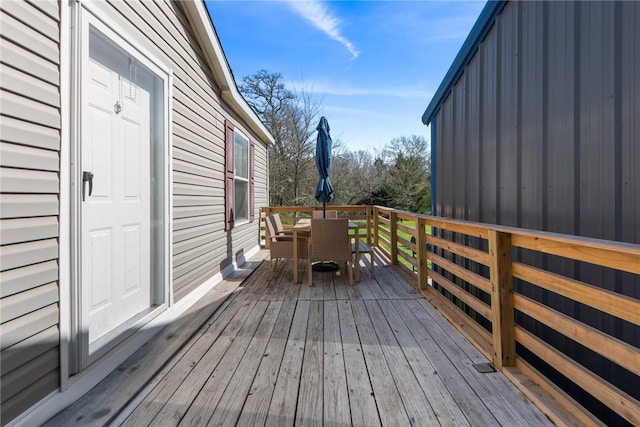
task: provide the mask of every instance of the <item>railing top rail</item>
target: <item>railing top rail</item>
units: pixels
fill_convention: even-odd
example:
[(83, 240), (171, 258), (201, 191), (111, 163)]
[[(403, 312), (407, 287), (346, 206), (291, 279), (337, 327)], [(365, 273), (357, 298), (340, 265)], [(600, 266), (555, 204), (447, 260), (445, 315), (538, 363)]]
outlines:
[[(374, 207), (386, 213), (396, 213), (418, 219), (423, 219), (427, 224), (437, 228), (449, 228), (448, 225), (456, 226), (457, 231), (486, 238), (486, 233), (490, 230), (508, 233), (513, 236), (512, 245), (562, 256), (570, 256), (576, 259), (604, 266), (604, 260), (608, 261), (606, 266), (610, 266), (611, 256), (623, 257), (620, 263), (612, 267), (633, 273), (640, 274), (640, 245), (623, 242), (605, 240), (601, 239), (519, 228), (420, 214), (408, 211), (390, 208), (378, 205), (369, 206), (361, 205), (331, 205), (326, 208), (344, 211), (352, 210), (356, 211)], [(288, 206), (286, 207), (265, 207), (268, 209), (283, 212), (295, 212), (321, 210), (322, 206)], [(557, 250), (559, 246), (574, 248), (570, 253)], [(582, 253), (584, 247), (595, 253), (587, 254)]]
[[(598, 258), (605, 258), (610, 262), (610, 257), (604, 256), (608, 253), (617, 256), (624, 256), (626, 260), (621, 263), (624, 268), (619, 269), (633, 273), (640, 274), (640, 245), (625, 242), (613, 241), (595, 238), (562, 234), (553, 232), (533, 230), (468, 221), (428, 215), (417, 214), (395, 209), (391, 209), (379, 206), (374, 207), (389, 212), (396, 212), (404, 215), (409, 214), (416, 218), (423, 218), (427, 224), (436, 227), (447, 228), (447, 224), (469, 227), (476, 229), (492, 230), (511, 234), (514, 238), (512, 245), (560, 255), (563, 255), (556, 252), (552, 244), (588, 248), (601, 254), (595, 257), (577, 253), (571, 254), (577, 259), (588, 262), (603, 265), (602, 260), (598, 261)], [(581, 251), (576, 248), (577, 252)]]

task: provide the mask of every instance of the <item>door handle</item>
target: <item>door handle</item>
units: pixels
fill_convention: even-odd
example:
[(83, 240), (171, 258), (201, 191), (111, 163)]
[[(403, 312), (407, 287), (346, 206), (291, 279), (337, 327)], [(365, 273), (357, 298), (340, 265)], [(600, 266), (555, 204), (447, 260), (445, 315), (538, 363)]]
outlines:
[(85, 193), (86, 183), (89, 182), (89, 196), (93, 195), (92, 194), (93, 182), (93, 177), (94, 177), (93, 173), (85, 171), (83, 171), (82, 180), (82, 200), (85, 201)]

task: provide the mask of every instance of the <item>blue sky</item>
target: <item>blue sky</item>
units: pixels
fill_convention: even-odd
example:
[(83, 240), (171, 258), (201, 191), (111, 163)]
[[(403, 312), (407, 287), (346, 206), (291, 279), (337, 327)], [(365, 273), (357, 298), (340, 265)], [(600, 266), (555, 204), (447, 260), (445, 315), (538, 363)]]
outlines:
[(284, 82), (291, 88), (304, 88), (313, 92), (330, 124), (332, 139), (341, 141), (349, 150), (379, 150), (394, 137), (420, 135), (429, 139), (429, 129), (420, 122), (422, 115), (484, 6), (485, 1), (354, 1), (285, 0), (279, 1), (229, 1), (207, 0), (207, 5), (228, 61), (237, 81), (262, 69), (282, 73)]

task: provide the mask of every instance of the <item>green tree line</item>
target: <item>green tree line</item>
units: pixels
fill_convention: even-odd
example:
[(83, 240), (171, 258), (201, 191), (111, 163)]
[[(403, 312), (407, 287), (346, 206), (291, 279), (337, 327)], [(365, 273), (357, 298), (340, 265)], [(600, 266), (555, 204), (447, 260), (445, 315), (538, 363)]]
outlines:
[[(319, 122), (322, 110), (320, 102), (307, 90), (291, 90), (286, 87), (281, 74), (265, 70), (261, 70), (254, 74), (243, 78), (239, 88), (244, 97), (274, 137), (275, 142), (268, 149), (270, 195), (269, 202), (272, 206), (314, 205), (318, 202), (313, 197), (318, 176), (315, 164), (316, 127)], [(431, 175), (429, 145), (423, 136), (412, 135), (397, 137), (388, 142), (381, 151), (348, 150), (340, 141), (333, 138), (332, 169), (330, 177), (334, 188), (334, 199), (331, 204), (376, 204), (398, 209), (427, 214), (431, 212), (431, 196), (430, 181)]]

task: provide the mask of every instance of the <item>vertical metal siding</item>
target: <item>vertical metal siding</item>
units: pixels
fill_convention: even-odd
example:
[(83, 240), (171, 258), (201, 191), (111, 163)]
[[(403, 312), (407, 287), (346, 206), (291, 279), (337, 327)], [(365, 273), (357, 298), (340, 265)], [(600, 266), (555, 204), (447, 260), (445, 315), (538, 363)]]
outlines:
[(507, 5), (497, 20), (498, 38), (498, 80), (499, 84), (497, 106), (498, 110), (497, 133), (497, 180), (498, 184), (497, 207), (497, 221), (503, 225), (516, 226), (518, 222), (519, 188), (520, 184), (519, 173), (520, 160), (519, 153), (520, 145), (518, 116), (519, 90), (518, 83), (520, 68), (518, 46), (520, 41), (519, 14), (521, 7), (521, 3), (512, 3)]
[(0, 305), (2, 333), (0, 338), (1, 408), (3, 426), (59, 386), (58, 271), (58, 218), (60, 125), (59, 14), (58, 3), (41, 4), (9, 1), (0, 5), (0, 25), (3, 39), (0, 47), (3, 64), (0, 82), (0, 190), (0, 225), (2, 232), (0, 251)]
[(482, 198), (481, 183), (477, 178), (481, 175), (481, 169), (482, 165), (480, 155), (482, 151), (481, 144), (481, 120), (482, 110), (480, 106), (481, 98), (481, 94), (480, 89), (481, 85), (480, 62), (473, 59), (465, 73), (466, 85), (466, 89), (465, 110), (467, 111), (466, 136), (463, 146), (465, 149), (465, 174), (466, 198), (464, 219), (480, 218), (480, 207)]
[(498, 32), (495, 27), (490, 30), (480, 48), (479, 52), (475, 60), (480, 62), (480, 70), (481, 76), (480, 81), (482, 121), (481, 125), (481, 139), (482, 151), (480, 156), (482, 167), (481, 166), (482, 175), (478, 177), (482, 187), (481, 207), (479, 221), (490, 223), (497, 223), (497, 184), (498, 172), (497, 164), (498, 160), (497, 153), (498, 123), (497, 117), (498, 111), (498, 99), (499, 89), (497, 64), (498, 60)]
[[(638, 147), (640, 103), (640, 5), (634, 2), (508, 2), (437, 113), (438, 135), (434, 144), (438, 149), (436, 192), (441, 216), (460, 218), (461, 209), (470, 220), (614, 240), (640, 244), (640, 151)], [(516, 255), (521, 261), (638, 298), (640, 294), (640, 280), (634, 276), (560, 258), (518, 251)], [(547, 303), (564, 313), (640, 347), (640, 328), (519, 282), (517, 289)], [(565, 338), (555, 336), (534, 322), (519, 319), (524, 325), (590, 369), (638, 398), (637, 378)], [(620, 420), (590, 400), (588, 406), (614, 424)], [(575, 386), (562, 385), (585, 403), (586, 398)]]
[[(454, 90), (451, 95), (453, 99), (453, 109), (452, 138), (451, 143), (454, 162), (463, 167), (462, 173), (460, 177), (463, 183), (466, 183), (466, 176), (467, 172), (464, 166), (466, 164), (465, 157), (465, 142), (467, 138), (467, 124), (465, 104), (466, 90), (465, 78), (461, 80)], [(453, 218), (464, 219), (464, 202), (467, 196), (466, 189), (466, 185), (462, 185), (452, 188), (452, 196)]]

